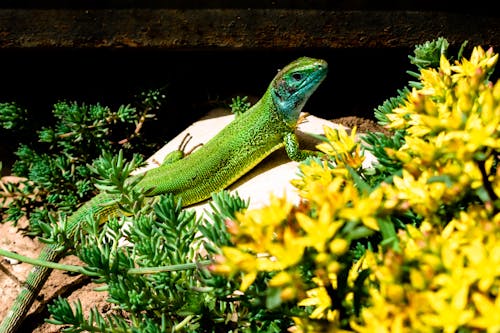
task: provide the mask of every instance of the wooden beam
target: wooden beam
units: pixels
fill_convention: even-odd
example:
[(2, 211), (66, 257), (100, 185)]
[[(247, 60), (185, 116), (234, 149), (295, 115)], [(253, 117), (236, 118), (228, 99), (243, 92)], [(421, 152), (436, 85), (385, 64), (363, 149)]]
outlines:
[(178, 9), (167, 8), (111, 9), (8, 9), (0, 9), (0, 48), (154, 48), (178, 50), (195, 49), (285, 49), (308, 48), (409, 48), (440, 36), (447, 38), (451, 44), (459, 44), (466, 40), (476, 45), (500, 47), (500, 21), (498, 17), (475, 13), (470, 14), (435, 11), (380, 11), (301, 9)]

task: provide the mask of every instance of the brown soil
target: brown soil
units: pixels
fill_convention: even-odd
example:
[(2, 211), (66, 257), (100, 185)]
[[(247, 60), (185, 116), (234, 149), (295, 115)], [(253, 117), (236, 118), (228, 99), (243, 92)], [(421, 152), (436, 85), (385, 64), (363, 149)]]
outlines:
[[(67, 297), (71, 304), (79, 298), (86, 313), (94, 305), (103, 312), (110, 307), (106, 302), (106, 293), (92, 290), (97, 286), (84, 276), (78, 275), (73, 275), (60, 271), (53, 271), (37, 300), (33, 305), (25, 322), (19, 332), (53, 333), (60, 331), (60, 327), (44, 323), (44, 319), (49, 316), (45, 305), (59, 296)], [(26, 278), (32, 266), (25, 263), (14, 263), (9, 259), (2, 258), (0, 262), (0, 269), (4, 272), (0, 272), (0, 318), (4, 318), (11, 304), (21, 288), (21, 284)], [(29, 257), (37, 257), (44, 244), (35, 239), (22, 235), (21, 229), (27, 225), (27, 221), (20, 221), (15, 228), (10, 222), (0, 224), (0, 234), (3, 235), (0, 244), (2, 249), (16, 252)], [(69, 256), (60, 262), (77, 265), (82, 263), (74, 256)]]
[[(30, 310), (30, 314), (20, 332), (53, 333), (62, 331), (60, 326), (44, 323), (44, 318), (48, 317), (46, 305), (59, 296), (67, 297), (70, 303), (80, 299), (84, 312), (88, 312), (91, 307), (96, 306), (102, 314), (110, 311), (110, 304), (106, 302), (106, 293), (93, 290), (98, 286), (86, 278), (79, 275), (73, 276), (60, 271), (53, 271), (37, 300)], [(22, 281), (24, 281), (32, 266), (24, 263), (11, 263), (8, 259), (0, 258), (0, 320), (4, 318), (9, 308), (20, 289)], [(0, 223), (0, 248), (14, 252), (30, 257), (37, 257), (41, 249), (44, 245), (38, 241), (22, 235), (21, 229), (27, 225), (27, 221), (19, 221), (16, 228), (10, 223)], [(332, 121), (350, 127), (357, 126), (358, 132), (375, 131), (384, 131), (376, 123), (371, 120), (355, 117), (343, 117)], [(71, 256), (66, 258), (61, 262), (72, 264), (79, 264), (78, 258)]]

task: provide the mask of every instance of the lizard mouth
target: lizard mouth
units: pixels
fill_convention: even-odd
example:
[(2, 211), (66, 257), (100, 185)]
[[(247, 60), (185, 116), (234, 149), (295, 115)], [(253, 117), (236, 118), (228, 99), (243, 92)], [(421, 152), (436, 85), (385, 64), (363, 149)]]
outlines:
[(279, 113), (286, 123), (293, 127), (295, 126), (299, 115), (303, 107), (309, 98), (325, 78), (327, 74), (328, 68), (327, 62), (321, 59), (304, 58), (300, 58), (295, 62), (290, 64), (282, 70), (282, 74), (277, 77), (273, 82), (272, 97)]
[(326, 62), (327, 61), (319, 60), (310, 66), (314, 68), (312, 69), (306, 80), (304, 80), (300, 86), (291, 94), (296, 95), (302, 93), (303, 91), (307, 91), (306, 97), (310, 96), (313, 93), (317, 86), (319, 86), (326, 76), (328, 71), (328, 66)]

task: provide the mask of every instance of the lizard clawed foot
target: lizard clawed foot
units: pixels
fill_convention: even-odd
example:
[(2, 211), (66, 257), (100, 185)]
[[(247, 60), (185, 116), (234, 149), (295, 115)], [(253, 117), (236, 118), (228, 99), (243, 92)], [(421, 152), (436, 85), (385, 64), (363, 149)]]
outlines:
[(184, 157), (190, 154), (195, 150), (203, 145), (203, 143), (200, 143), (196, 145), (188, 151), (187, 152), (185, 151), (188, 144), (191, 140), (192, 139), (192, 135), (190, 133), (186, 133), (179, 146), (178, 150), (183, 152)]

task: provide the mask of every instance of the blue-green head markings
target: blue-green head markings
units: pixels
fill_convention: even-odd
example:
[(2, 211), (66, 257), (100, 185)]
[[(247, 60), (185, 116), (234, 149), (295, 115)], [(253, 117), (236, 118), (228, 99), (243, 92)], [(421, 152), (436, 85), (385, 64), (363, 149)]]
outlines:
[(273, 89), (271, 89), (273, 101), (279, 113), (289, 125), (295, 125), (302, 109), (308, 99), (324, 79), (326, 76), (328, 68), (326, 61), (319, 59), (315, 59), (306, 57), (302, 57), (294, 61), (281, 70), (276, 76), (271, 84)]

